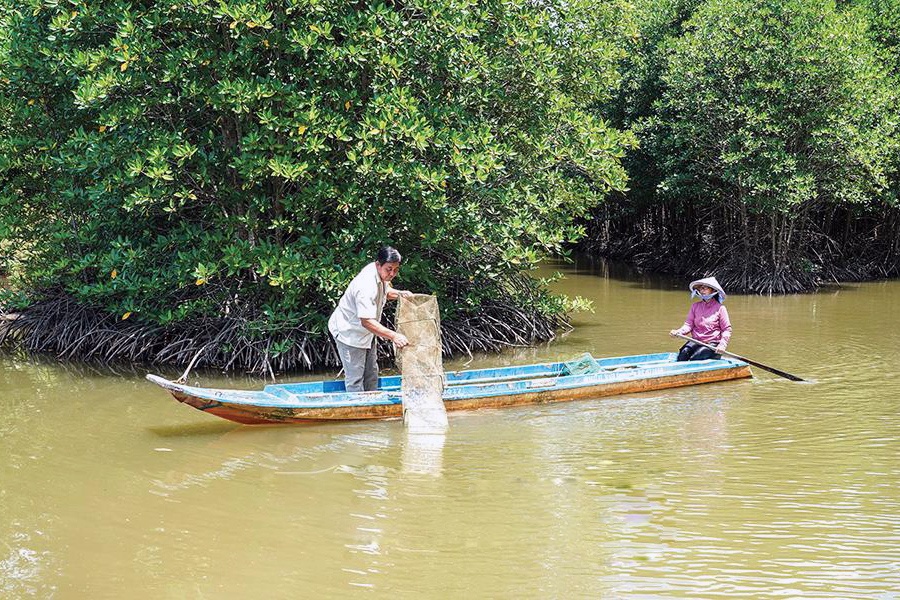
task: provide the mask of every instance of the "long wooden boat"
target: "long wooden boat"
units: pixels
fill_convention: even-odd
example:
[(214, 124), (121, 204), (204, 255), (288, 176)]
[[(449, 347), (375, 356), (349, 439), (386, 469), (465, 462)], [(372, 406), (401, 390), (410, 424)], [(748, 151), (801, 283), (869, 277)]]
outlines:
[[(560, 402), (677, 387), (751, 377), (749, 364), (730, 358), (683, 362), (676, 362), (674, 353), (653, 354), (596, 359), (590, 356), (587, 370), (583, 362), (574, 369), (572, 362), (564, 362), (447, 372), (443, 400), (448, 411)], [(346, 392), (342, 380), (267, 385), (262, 391), (202, 388), (183, 385), (149, 373), (147, 379), (169, 391), (178, 401), (208, 413), (243, 424), (298, 423), (322, 421), (393, 418), (402, 416), (401, 376), (380, 377), (378, 390), (369, 392)]]

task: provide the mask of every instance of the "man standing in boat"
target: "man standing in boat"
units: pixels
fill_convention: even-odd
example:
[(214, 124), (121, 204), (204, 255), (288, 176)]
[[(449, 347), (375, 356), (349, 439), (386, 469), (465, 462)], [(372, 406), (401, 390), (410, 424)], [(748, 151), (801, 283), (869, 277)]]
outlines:
[(409, 344), (408, 339), (402, 334), (385, 327), (380, 321), (385, 301), (414, 295), (410, 291), (394, 289), (390, 283), (398, 273), (402, 257), (397, 250), (388, 245), (379, 249), (375, 261), (365, 266), (354, 278), (341, 298), (328, 323), (329, 330), (334, 337), (345, 374), (345, 389), (350, 392), (377, 390), (378, 374), (376, 337), (391, 340), (397, 348), (401, 349)]

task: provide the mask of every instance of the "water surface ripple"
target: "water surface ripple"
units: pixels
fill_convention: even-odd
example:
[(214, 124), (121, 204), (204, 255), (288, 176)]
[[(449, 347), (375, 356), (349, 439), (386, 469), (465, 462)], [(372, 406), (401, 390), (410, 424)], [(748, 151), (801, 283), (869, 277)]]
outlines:
[[(13, 357), (0, 357), (0, 597), (18, 598), (264, 598), (329, 597), (452, 598), (900, 598), (900, 325), (879, 317), (900, 308), (900, 282), (852, 285), (822, 294), (782, 297), (730, 296), (728, 305), (736, 328), (731, 349), (810, 380), (795, 384), (757, 369), (750, 380), (544, 406), (453, 414), (446, 436), (409, 436), (398, 421), (291, 427), (244, 428), (181, 406), (136, 374), (100, 372)], [(568, 269), (560, 289), (593, 300), (596, 312), (576, 315), (574, 330), (553, 344), (475, 359), (468, 367), (556, 360), (587, 352), (604, 356), (676, 349), (666, 332), (681, 323), (690, 302), (683, 283), (610, 273), (586, 263)], [(206, 373), (197, 382), (214, 386), (256, 387), (264, 382)]]

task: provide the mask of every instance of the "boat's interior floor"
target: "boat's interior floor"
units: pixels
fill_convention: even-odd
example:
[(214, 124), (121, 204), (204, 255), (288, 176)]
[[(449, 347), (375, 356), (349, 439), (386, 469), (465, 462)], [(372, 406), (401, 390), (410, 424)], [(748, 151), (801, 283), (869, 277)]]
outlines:
[[(596, 367), (589, 373), (570, 373), (566, 362), (561, 362), (522, 366), (521, 368), (503, 367), (463, 371), (449, 371), (445, 373), (445, 386), (452, 389), (468, 386), (483, 386), (497, 384), (515, 384), (519, 382), (527, 384), (536, 380), (548, 380), (569, 377), (591, 376), (601, 374), (613, 374), (630, 371), (636, 375), (647, 370), (680, 371), (700, 370), (707, 369), (713, 363), (733, 363), (727, 359), (712, 359), (700, 361), (693, 361), (689, 364), (675, 362), (675, 353), (662, 353), (660, 354), (604, 359), (595, 359)], [(294, 398), (301, 395), (345, 394), (342, 380), (268, 385), (264, 392), (283, 398)], [(402, 377), (398, 375), (380, 377), (378, 390), (370, 393), (399, 393), (401, 389)]]

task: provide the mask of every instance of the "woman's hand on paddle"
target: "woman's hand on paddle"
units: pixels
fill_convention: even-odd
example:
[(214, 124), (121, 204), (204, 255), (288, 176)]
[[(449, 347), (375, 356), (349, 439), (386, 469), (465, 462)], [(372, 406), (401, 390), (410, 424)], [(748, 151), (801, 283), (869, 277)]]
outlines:
[(677, 337), (677, 335), (681, 332), (677, 329), (672, 329), (674, 330), (670, 330), (669, 335), (672, 337)]

